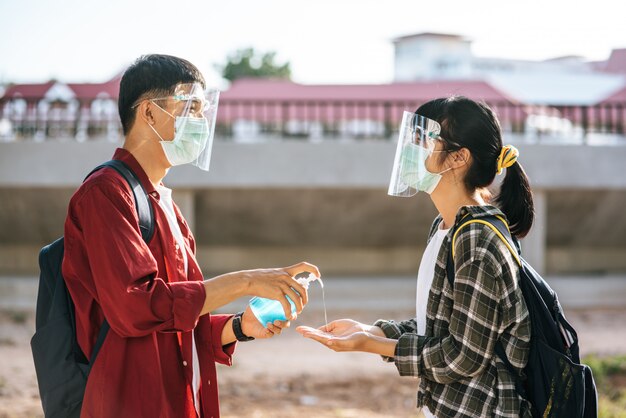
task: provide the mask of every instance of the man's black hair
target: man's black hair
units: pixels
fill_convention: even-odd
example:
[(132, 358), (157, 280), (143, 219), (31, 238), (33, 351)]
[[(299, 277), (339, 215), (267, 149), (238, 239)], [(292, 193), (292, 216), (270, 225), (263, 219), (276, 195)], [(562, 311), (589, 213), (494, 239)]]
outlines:
[(154, 97), (166, 97), (173, 94), (176, 86), (181, 83), (189, 83), (198, 82), (205, 88), (205, 81), (201, 73), (196, 66), (184, 59), (167, 55), (152, 54), (139, 57), (123, 74), (120, 84), (118, 104), (118, 108), (124, 135), (128, 134), (135, 120), (136, 110), (134, 106), (144, 99)]

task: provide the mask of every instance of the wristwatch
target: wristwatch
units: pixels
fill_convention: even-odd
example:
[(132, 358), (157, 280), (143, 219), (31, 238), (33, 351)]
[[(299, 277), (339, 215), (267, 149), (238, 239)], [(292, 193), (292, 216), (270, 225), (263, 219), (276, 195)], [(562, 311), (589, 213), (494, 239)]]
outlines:
[(242, 318), (243, 312), (238, 312), (240, 313), (235, 314), (233, 318), (232, 325), (233, 331), (237, 341), (243, 342), (250, 341), (255, 339), (254, 337), (250, 337), (245, 335), (242, 330), (241, 325)]

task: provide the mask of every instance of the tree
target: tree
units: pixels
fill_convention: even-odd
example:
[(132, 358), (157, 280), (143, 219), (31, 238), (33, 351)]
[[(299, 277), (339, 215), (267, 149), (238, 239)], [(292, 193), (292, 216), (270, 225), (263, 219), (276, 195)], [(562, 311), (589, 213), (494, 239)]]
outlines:
[(240, 49), (228, 56), (225, 65), (216, 65), (216, 67), (221, 73), (224, 78), (231, 81), (241, 78), (267, 78), (290, 79), (291, 75), (290, 62), (280, 65), (275, 62), (276, 52), (269, 52), (262, 54), (259, 53), (252, 48)]

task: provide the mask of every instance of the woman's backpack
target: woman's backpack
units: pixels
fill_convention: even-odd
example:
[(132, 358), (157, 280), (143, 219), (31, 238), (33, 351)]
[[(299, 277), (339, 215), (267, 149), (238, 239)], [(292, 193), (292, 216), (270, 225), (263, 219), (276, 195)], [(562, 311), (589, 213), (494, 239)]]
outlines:
[(521, 377), (508, 360), (500, 340), (496, 343), (495, 352), (515, 378), (517, 392), (531, 403), (533, 417), (542, 417), (593, 418), (597, 417), (597, 392), (591, 369), (580, 362), (578, 340), (576, 332), (566, 319), (556, 294), (539, 274), (522, 258), (519, 242), (511, 236), (507, 223), (503, 218), (497, 216), (483, 217), (475, 219), (468, 213), (453, 232), (447, 264), (447, 276), (451, 286), (454, 287), (454, 271), (453, 251), (455, 238), (459, 230), (471, 223), (481, 223), (491, 228), (505, 243), (520, 266), (520, 287), (529, 311), (531, 330), (530, 352), (528, 362)]

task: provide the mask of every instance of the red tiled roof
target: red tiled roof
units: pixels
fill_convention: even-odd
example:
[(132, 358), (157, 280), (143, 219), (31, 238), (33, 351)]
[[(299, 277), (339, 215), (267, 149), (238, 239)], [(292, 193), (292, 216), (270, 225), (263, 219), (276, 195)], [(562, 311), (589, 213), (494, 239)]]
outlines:
[(619, 89), (604, 99), (600, 102), (597, 104), (603, 104), (620, 103), (623, 105), (626, 101), (626, 86), (623, 86), (623, 87)]
[(68, 86), (75, 94), (77, 99), (82, 100), (91, 100), (105, 97), (117, 100), (119, 93), (120, 78), (118, 77), (104, 83), (69, 83)]
[(626, 74), (626, 48), (621, 49), (616, 49), (612, 50), (611, 54), (608, 60), (607, 60), (603, 69), (605, 72)]
[(463, 95), (476, 100), (483, 100), (490, 102), (515, 103), (515, 100), (484, 81), (446, 81), (416, 82), (364, 85), (304, 85), (282, 80), (254, 79), (242, 79), (234, 82), (229, 89), (221, 94), (221, 101), (251, 101), (255, 100), (264, 101), (324, 101), (329, 102), (364, 101), (423, 102), (439, 97), (446, 97), (452, 95)]
[[(119, 86), (121, 77), (119, 75), (108, 81), (103, 83), (68, 83), (66, 84), (74, 93), (77, 99), (82, 100), (93, 100), (99, 98), (106, 97), (117, 100), (119, 93)], [(46, 83), (32, 84), (17, 84), (9, 87), (1, 98), (5, 100), (20, 97), (27, 100), (39, 100), (43, 99), (50, 88), (58, 82), (51, 80)]]
[(2, 99), (22, 98), (26, 100), (38, 100), (44, 97), (47, 91), (56, 83), (53, 79), (45, 83), (31, 84), (18, 84), (11, 86), (7, 89), (2, 97)]
[(401, 83), (370, 85), (304, 85), (282, 80), (252, 79), (242, 79), (234, 82), (230, 88), (221, 94), (218, 117), (218, 121), (222, 123), (239, 119), (254, 120), (269, 122), (292, 119), (303, 120), (338, 120), (365, 119), (383, 121), (390, 117), (401, 116), (404, 110), (412, 111), (421, 104), (435, 98), (453, 95), (463, 95), (471, 98), (505, 106), (516, 104), (514, 100), (487, 83), (482, 81), (448, 81)]

